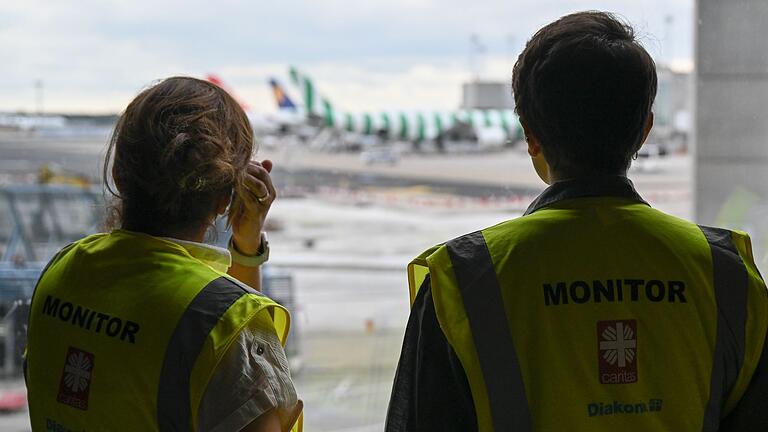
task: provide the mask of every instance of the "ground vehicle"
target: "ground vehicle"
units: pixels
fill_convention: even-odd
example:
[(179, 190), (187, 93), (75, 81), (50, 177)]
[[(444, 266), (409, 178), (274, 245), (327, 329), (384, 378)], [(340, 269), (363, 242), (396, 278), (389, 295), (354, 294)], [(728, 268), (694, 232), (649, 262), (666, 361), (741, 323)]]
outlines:
[(360, 157), (361, 161), (367, 165), (381, 164), (396, 165), (399, 161), (399, 156), (396, 151), (390, 148), (373, 148), (362, 152), (361, 151)]

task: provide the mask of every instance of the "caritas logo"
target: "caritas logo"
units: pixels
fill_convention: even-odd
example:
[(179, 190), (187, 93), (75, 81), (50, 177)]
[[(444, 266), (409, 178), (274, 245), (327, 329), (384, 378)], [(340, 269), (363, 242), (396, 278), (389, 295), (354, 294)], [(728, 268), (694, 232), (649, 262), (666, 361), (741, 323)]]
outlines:
[(95, 356), (91, 353), (86, 352), (69, 346), (68, 352), (66, 356), (58, 393), (57, 401), (64, 404), (83, 410), (87, 410), (90, 387)]
[(638, 378), (637, 365), (637, 327), (636, 320), (615, 320), (611, 321), (597, 321), (599, 375), (601, 384), (624, 384), (637, 382)]

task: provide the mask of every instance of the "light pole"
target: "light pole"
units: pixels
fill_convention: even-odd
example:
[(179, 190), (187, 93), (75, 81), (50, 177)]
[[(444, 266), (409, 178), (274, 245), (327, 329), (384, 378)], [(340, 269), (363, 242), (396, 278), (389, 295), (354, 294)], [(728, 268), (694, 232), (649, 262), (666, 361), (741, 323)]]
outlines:
[(478, 35), (474, 33), (470, 35), (470, 54), (469, 58), (470, 68), (472, 75), (472, 79), (476, 82), (480, 80), (482, 69), (482, 54), (486, 52), (486, 47), (482, 44)]
[(36, 111), (37, 115), (42, 116), (44, 112), (44, 84), (42, 79), (37, 79), (34, 84), (35, 91), (35, 95)]
[(667, 66), (670, 66), (674, 58), (674, 47), (673, 40), (674, 34), (673, 30), (674, 24), (674, 16), (670, 14), (667, 14), (664, 21), (665, 25), (665, 38), (664, 36), (665, 53), (664, 58), (665, 56), (667, 62)]

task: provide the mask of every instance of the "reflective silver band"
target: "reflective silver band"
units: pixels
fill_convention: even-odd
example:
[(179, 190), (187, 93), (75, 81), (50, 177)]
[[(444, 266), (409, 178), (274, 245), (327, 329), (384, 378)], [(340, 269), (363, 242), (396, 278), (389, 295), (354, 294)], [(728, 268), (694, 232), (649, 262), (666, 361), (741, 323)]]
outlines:
[(723, 406), (735, 384), (744, 361), (745, 349), (747, 305), (747, 271), (732, 241), (730, 230), (700, 226), (710, 246), (712, 254), (713, 282), (718, 312), (716, 342), (713, 357), (709, 401), (705, 410), (703, 432), (718, 431), (720, 424)]
[(509, 327), (497, 277), (489, 250), (481, 232), (476, 232), (453, 240), (446, 244), (458, 285), (464, 304), (488, 394), (492, 419), (495, 431), (527, 431), (531, 429), (531, 420), (523, 380)]
[(231, 306), (248, 291), (224, 276), (212, 281), (198, 293), (182, 315), (168, 343), (161, 372), (157, 398), (157, 421), (159, 431), (171, 431), (192, 430), (190, 400), (190, 384), (191, 372), (208, 336), (216, 324)]

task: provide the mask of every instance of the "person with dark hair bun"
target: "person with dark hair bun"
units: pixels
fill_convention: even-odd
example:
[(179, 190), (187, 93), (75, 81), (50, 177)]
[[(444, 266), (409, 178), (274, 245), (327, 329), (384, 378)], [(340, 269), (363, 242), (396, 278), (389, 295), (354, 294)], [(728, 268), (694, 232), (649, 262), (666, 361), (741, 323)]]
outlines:
[[(228, 93), (212, 83), (188, 77), (173, 77), (158, 82), (137, 95), (118, 120), (105, 158), (104, 183), (115, 198), (108, 222), (111, 232), (89, 236), (60, 250), (42, 273), (33, 297), (30, 312), (25, 367), (31, 422), (34, 430), (123, 430), (276, 431), (301, 430), (303, 405), (297, 397), (283, 348), (291, 319), (286, 309), (260, 293), (260, 267), (268, 258), (269, 246), (262, 231), (269, 208), (278, 195), (270, 177), (272, 161), (253, 162), (254, 137), (247, 115)], [(218, 216), (225, 216), (233, 232), (227, 250), (202, 243), (207, 232)]]
[(411, 310), (390, 402), (385, 431), (416, 431), (761, 431), (768, 430), (768, 346), (765, 342), (768, 325), (768, 294), (752, 255), (749, 236), (742, 232), (702, 226), (654, 210), (637, 192), (626, 171), (652, 129), (657, 80), (654, 61), (638, 41), (631, 26), (611, 13), (588, 11), (567, 15), (541, 28), (528, 42), (513, 67), (512, 84), (516, 106), (536, 172), (549, 187), (532, 203), (523, 216), (457, 238), (431, 248), (412, 261), (408, 269)]

